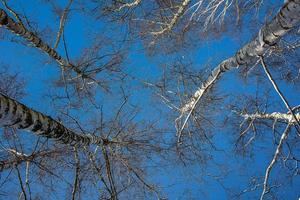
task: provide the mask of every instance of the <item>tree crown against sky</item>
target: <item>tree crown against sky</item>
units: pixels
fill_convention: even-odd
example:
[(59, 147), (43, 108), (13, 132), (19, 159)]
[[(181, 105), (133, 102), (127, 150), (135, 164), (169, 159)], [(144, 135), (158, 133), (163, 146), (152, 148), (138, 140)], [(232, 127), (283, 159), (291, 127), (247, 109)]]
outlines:
[(300, 0), (279, 1), (244, 0), (137, 0), (127, 1), (113, 0), (109, 1), (81, 0), (51, 1), (47, 0), (27, 1), (1, 0), (0, 20), (1, 50), (2, 55), (0, 73), (0, 123), (1, 127), (0, 190), (1, 198), (37, 199), (73, 199), (276, 199), (299, 199), (299, 164), (300, 160), (299, 149), (300, 125), (299, 102), (299, 68)]

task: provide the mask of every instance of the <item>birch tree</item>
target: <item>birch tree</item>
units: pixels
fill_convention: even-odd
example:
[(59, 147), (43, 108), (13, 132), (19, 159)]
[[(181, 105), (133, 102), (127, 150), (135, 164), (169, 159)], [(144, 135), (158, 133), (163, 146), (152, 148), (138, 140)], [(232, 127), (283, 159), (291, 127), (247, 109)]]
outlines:
[[(221, 198), (238, 199), (297, 198), (299, 167), (299, 145), (300, 121), (298, 92), (299, 88), (299, 36), (300, 0), (290, 0), (282, 2), (223, 0), (180, 0), (84, 1), (80, 0), (52, 1), (45, 0), (25, 3), (2, 0), (0, 11), (2, 63), (8, 63), (10, 67), (5, 67), (0, 62), (0, 174), (0, 194), (6, 198), (33, 199), (43, 199), (47, 193), (50, 199), (162, 199)], [(235, 53), (229, 54), (236, 47)]]

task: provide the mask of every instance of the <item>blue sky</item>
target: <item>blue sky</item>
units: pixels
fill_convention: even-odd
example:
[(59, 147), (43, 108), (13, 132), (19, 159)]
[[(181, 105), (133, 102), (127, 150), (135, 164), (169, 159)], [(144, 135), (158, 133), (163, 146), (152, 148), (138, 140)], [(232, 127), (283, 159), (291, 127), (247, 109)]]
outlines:
[[(152, 173), (147, 179), (151, 182), (161, 184), (162, 196), (166, 196), (170, 199), (209, 199), (216, 200), (229, 199), (227, 188), (234, 187), (236, 192), (245, 190), (250, 180), (257, 176), (263, 176), (264, 172), (272, 157), (275, 147), (273, 143), (271, 130), (265, 130), (266, 137), (255, 142), (252, 147), (254, 158), (244, 158), (233, 153), (235, 146), (232, 144), (238, 133), (234, 134), (232, 128), (216, 127), (213, 132), (215, 144), (220, 151), (205, 150), (214, 158), (206, 163), (189, 163), (186, 167), (175, 158), (160, 170), (152, 169), (148, 171)], [(232, 55), (248, 41), (249, 41), (258, 30), (260, 25), (248, 29), (246, 25), (235, 35), (225, 35), (215, 40), (200, 41), (196, 48), (179, 51), (171, 55), (161, 55), (149, 56), (140, 40), (136, 40), (131, 44), (126, 46), (128, 52), (126, 61), (121, 65), (124, 71), (140, 80), (156, 83), (163, 74), (163, 65), (172, 65), (172, 60), (177, 58), (186, 62), (192, 61), (191, 69), (200, 71), (208, 61), (211, 69), (223, 60)], [(21, 101), (26, 105), (56, 118), (60, 115), (54, 107), (49, 95), (64, 91), (53, 87), (51, 80), (55, 79), (60, 76), (60, 70), (57, 64), (44, 54), (32, 47), (7, 41), (14, 36), (8, 31), (4, 31), (5, 40), (0, 40), (1, 63), (10, 65), (10, 70), (20, 73), (26, 81), (26, 95)], [(104, 21), (95, 21), (89, 16), (80, 14), (72, 10), (65, 28), (65, 34), (70, 60), (77, 60), (83, 51), (96, 41), (90, 38), (97, 36), (91, 32), (95, 30), (107, 37), (111, 37), (112, 42), (118, 46), (117, 40), (125, 34), (125, 27), (117, 24), (110, 25)], [(158, 126), (167, 127), (169, 131), (165, 133), (165, 137), (173, 141), (172, 134), (176, 134), (174, 123), (163, 116), (173, 111), (155, 99), (155, 88), (145, 88), (141, 82), (129, 78), (126, 84), (131, 93), (130, 104), (139, 107), (140, 111), (135, 120), (158, 120)], [(56, 31), (58, 27), (59, 19), (53, 15), (49, 6), (44, 4), (40, 1), (29, 0), (27, 1), (14, 1), (10, 5), (21, 13), (25, 13), (28, 18), (37, 24), (36, 29), (46, 31), (44, 40), (53, 45), (56, 32), (47, 33), (48, 29)], [(254, 95), (257, 87), (255, 77), (247, 79), (249, 84), (245, 85), (238, 76), (238, 69), (225, 75), (217, 86), (218, 91), (223, 91), (222, 95), (227, 95), (225, 102), (236, 101), (234, 94), (239, 90), (239, 94)], [(112, 118), (123, 100), (119, 95), (121, 90), (119, 83), (115, 82), (112, 86), (112, 92), (107, 94), (100, 90), (95, 99), (102, 106), (107, 119)], [(300, 180), (298, 176), (293, 179), (293, 184), (280, 187), (276, 190), (279, 196), (288, 199), (296, 199), (300, 194)], [(281, 82), (280, 87), (284, 88), (284, 93), (292, 105), (296, 105), (300, 98), (291, 91), (299, 92), (297, 88)], [(78, 110), (71, 111), (72, 115), (78, 117), (83, 124), (97, 114), (97, 110), (90, 109), (89, 112)], [(245, 194), (236, 199), (256, 199), (260, 196), (261, 188)], [(274, 167), (271, 175), (272, 179), (277, 176), (284, 180), (280, 175), (284, 175), (284, 169)], [(65, 57), (61, 42), (58, 51)], [(66, 199), (64, 191), (57, 198)], [(106, 46), (102, 48), (104, 52), (112, 49)], [(264, 18), (264, 6), (259, 15)], [(24, 140), (31, 140), (32, 136), (24, 136)], [(271, 92), (272, 98), (278, 98), (275, 93)], [(222, 113), (229, 116), (233, 114), (227, 111)], [(221, 177), (225, 172), (229, 172), (225, 178)], [(275, 109), (285, 110), (282, 105)], [(264, 86), (271, 87), (267, 80)], [(264, 5), (275, 1), (265, 1)], [(217, 113), (220, 121), (223, 116)], [(172, 88), (175, 92), (177, 88)], [(161, 112), (157, 111), (157, 106)]]

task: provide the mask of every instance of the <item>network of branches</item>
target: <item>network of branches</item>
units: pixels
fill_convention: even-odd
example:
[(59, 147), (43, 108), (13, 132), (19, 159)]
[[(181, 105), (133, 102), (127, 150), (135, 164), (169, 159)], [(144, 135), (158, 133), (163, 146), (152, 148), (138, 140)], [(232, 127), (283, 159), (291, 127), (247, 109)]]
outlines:
[(0, 0), (0, 38), (1, 42), (0, 85), (0, 199), (153, 199), (299, 199), (300, 169), (300, 101), (299, 97), (300, 69), (300, 0), (279, 1), (247, 0), (77, 0), (40, 0), (36, 1)]

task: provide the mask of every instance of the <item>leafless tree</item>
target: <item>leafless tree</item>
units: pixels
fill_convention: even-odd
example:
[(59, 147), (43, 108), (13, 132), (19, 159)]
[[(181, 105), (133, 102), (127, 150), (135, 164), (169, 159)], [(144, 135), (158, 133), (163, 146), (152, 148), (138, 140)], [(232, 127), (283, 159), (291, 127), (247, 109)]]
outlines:
[[(257, 0), (242, 1), (236, 0), (120, 0), (100, 1), (94, 0), (36, 1), (34, 7), (19, 6), (16, 2), (3, 0), (0, 12), (1, 40), (14, 44), (14, 56), (26, 66), (9, 68), (16, 63), (3, 58), (0, 68), (0, 125), (1, 129), (0, 156), (0, 195), (22, 199), (44, 199), (43, 193), (49, 195), (49, 199), (59, 199), (63, 196), (69, 199), (145, 199), (149, 198), (166, 199), (166, 186), (160, 176), (164, 173), (173, 173), (182, 170), (189, 183), (201, 186), (209, 179), (221, 186), (229, 198), (284, 198), (284, 194), (277, 191), (293, 189), (297, 185), (292, 183), (299, 174), (299, 147), (300, 125), (299, 100), (295, 94), (299, 88), (299, 46), (300, 0), (290, 0), (272, 5), (265, 1)], [(210, 52), (209, 42), (214, 42), (231, 36), (238, 45), (237, 52), (226, 59), (212, 58), (203, 64), (198, 49), (205, 48)], [(248, 181), (238, 185), (230, 180), (239, 173)], [(141, 70), (148, 58), (152, 64), (151, 69), (152, 76)], [(37, 7), (49, 14), (47, 20), (33, 14)], [(38, 91), (33, 85), (27, 87), (25, 83), (33, 84), (32, 77), (40, 82), (44, 92)], [(193, 186), (182, 190), (177, 193), (191, 199)], [(255, 165), (265, 169), (256, 169), (250, 164), (267, 159), (267, 162)], [(210, 196), (209, 191), (204, 187), (199, 194)], [(252, 30), (254, 39), (245, 40)], [(218, 47), (218, 52), (227, 53), (226, 49)], [(74, 36), (79, 31), (83, 32), (81, 38)], [(48, 76), (47, 84), (41, 76)], [(31, 96), (38, 97), (38, 101), (33, 101)], [(39, 74), (34, 74), (34, 69), (39, 69)], [(26, 57), (32, 59), (26, 63)], [(32, 65), (27, 71), (26, 65)], [(54, 69), (47, 66), (59, 66)]]

